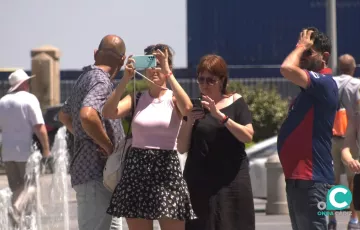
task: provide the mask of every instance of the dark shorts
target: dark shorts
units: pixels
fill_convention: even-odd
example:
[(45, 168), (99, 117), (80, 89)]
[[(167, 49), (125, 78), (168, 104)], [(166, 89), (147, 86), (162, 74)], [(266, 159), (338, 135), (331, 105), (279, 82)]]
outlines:
[(318, 183), (313, 181), (299, 180), (286, 180), (286, 187), (287, 197), (289, 212), (293, 230), (327, 230), (327, 224), (326, 217), (322, 215), (318, 215), (319, 210), (318, 205), (319, 202), (326, 202), (327, 193), (331, 186), (325, 183)]
[(5, 166), (6, 174), (7, 174), (8, 182), (10, 188), (13, 193), (20, 188), (22, 188), (23, 187), (25, 183), (26, 163), (27, 162), (21, 162), (7, 161), (9, 162), (4, 162)]
[(353, 179), (353, 192), (352, 194), (353, 204), (356, 211), (360, 211), (360, 174), (355, 174), (355, 175)]

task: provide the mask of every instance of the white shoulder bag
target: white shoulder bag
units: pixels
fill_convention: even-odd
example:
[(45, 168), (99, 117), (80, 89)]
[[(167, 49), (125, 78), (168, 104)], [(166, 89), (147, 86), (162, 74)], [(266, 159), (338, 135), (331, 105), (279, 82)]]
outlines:
[(141, 92), (137, 92), (135, 103), (132, 109), (132, 117), (130, 120), (129, 127), (125, 138), (120, 141), (118, 146), (115, 152), (110, 155), (107, 160), (103, 173), (103, 184), (110, 192), (114, 191), (122, 176), (125, 165), (126, 158), (129, 151), (132, 145), (132, 136), (130, 132), (132, 120), (135, 112), (136, 105), (141, 95)]

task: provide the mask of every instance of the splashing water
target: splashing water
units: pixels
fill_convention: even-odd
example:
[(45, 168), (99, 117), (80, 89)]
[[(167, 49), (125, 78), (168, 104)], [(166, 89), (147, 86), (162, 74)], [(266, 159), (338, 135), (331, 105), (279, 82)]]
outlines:
[(64, 126), (59, 129), (56, 135), (54, 143), (52, 148), (52, 152), (54, 159), (54, 171), (52, 179), (50, 195), (50, 199), (52, 202), (50, 206), (50, 213), (59, 213), (53, 217), (51, 222), (61, 224), (54, 224), (52, 229), (61, 229), (68, 230), (69, 228), (69, 192), (68, 190), (69, 184), (67, 176), (68, 168), (68, 158), (66, 136), (66, 127)]
[(21, 220), (20, 229), (29, 229), (33, 230), (34, 229), (41, 230), (41, 219), (42, 209), (41, 196), (40, 173), (40, 165), (42, 156), (39, 150), (35, 150), (31, 155), (28, 160), (26, 165), (25, 180), (26, 178), (24, 191), (27, 191), (20, 195), (15, 205), (19, 210), (26, 210), (26, 212), (21, 216)]
[(69, 230), (70, 226), (69, 219), (69, 190), (69, 182), (67, 177), (68, 159), (66, 137), (66, 128), (62, 127), (57, 131), (51, 153), (54, 161), (54, 172), (49, 183), (41, 175), (41, 162), (42, 156), (39, 150), (34, 150), (30, 156), (26, 165), (25, 185), (24, 192), (19, 197), (17, 201), (14, 205), (20, 210), (26, 210), (21, 217), (19, 227), (15, 228), (12, 227), (11, 220), (8, 216), (9, 210), (12, 207), (11, 202), (12, 194), (11, 190), (7, 188), (0, 190), (0, 230)]
[(8, 208), (11, 204), (11, 199), (12, 193), (9, 187), (4, 189), (0, 190), (0, 229), (3, 230), (8, 229), (9, 225), (10, 227), (9, 218), (5, 218), (8, 216)]

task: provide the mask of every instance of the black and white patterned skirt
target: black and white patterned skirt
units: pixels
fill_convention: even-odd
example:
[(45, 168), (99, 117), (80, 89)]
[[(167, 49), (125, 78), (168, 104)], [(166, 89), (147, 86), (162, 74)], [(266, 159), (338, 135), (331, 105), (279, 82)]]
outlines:
[(189, 192), (181, 171), (180, 164), (176, 151), (172, 150), (142, 149), (138, 148), (132, 148), (128, 154), (124, 170), (123, 175), (112, 196), (110, 204), (107, 213), (113, 216), (131, 218), (139, 218), (153, 220), (165, 218), (180, 220), (190, 220), (196, 218), (190, 202)]

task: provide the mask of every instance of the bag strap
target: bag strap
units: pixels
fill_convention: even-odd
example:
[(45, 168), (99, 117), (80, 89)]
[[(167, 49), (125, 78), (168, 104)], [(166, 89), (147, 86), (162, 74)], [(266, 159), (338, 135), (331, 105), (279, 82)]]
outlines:
[(142, 92), (138, 92), (136, 95), (135, 100), (134, 98), (134, 103), (132, 103), (131, 112), (131, 117), (129, 125), (125, 138), (125, 142), (124, 146), (123, 151), (125, 150), (126, 144), (129, 138), (130, 134), (131, 127), (132, 121), (134, 117), (136, 106), (137, 105), (140, 98), (142, 94)]

